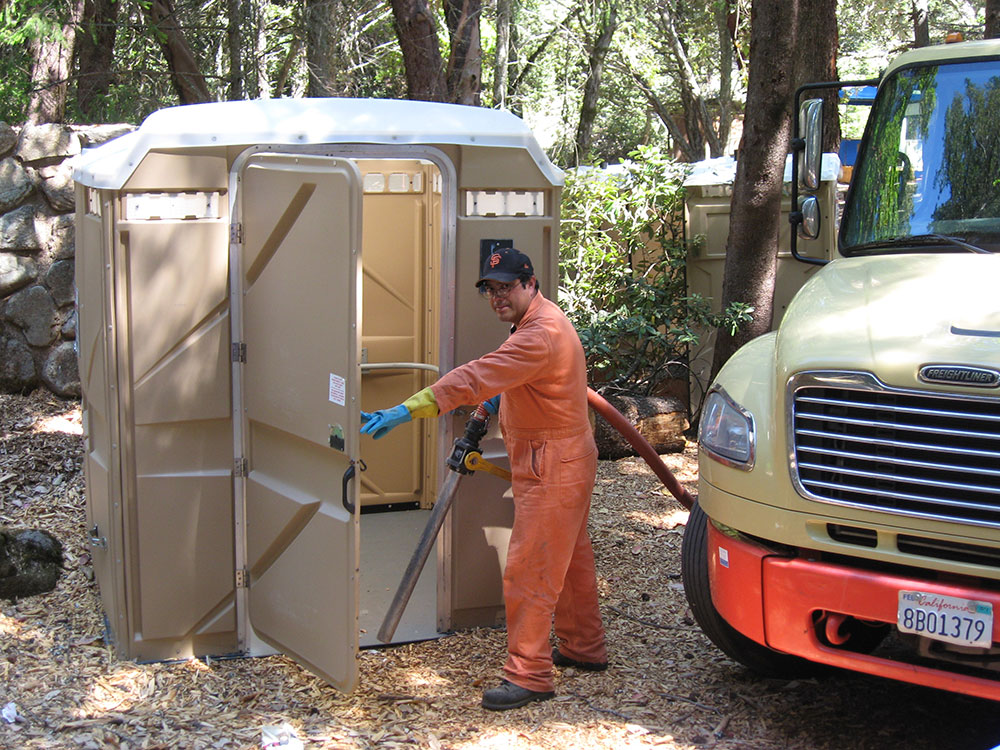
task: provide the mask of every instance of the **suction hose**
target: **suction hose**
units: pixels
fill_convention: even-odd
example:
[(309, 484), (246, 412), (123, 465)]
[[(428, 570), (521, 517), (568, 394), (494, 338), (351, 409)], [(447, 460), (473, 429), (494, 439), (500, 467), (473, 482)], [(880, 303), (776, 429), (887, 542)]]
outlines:
[(621, 434), (646, 462), (674, 497), (689, 511), (695, 500), (670, 471), (650, 444), (623, 415), (598, 393), (588, 387), (588, 402), (591, 408), (602, 417), (617, 431)]

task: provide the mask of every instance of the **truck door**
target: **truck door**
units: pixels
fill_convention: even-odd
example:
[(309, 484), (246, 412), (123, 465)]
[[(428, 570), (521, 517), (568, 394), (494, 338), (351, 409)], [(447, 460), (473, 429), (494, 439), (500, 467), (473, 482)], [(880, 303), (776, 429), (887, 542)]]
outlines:
[(359, 449), (359, 333), (361, 180), (356, 165), (348, 160), (304, 154), (256, 153), (246, 158), (238, 174), (238, 267), (233, 273), (242, 322), (241, 342), (246, 347), (236, 402), (243, 405), (240, 426), (245, 463), (242, 480), (245, 514), (245, 582), (250, 625), (257, 636), (341, 690), (352, 690), (357, 679), (359, 528), (357, 479), (353, 477)]

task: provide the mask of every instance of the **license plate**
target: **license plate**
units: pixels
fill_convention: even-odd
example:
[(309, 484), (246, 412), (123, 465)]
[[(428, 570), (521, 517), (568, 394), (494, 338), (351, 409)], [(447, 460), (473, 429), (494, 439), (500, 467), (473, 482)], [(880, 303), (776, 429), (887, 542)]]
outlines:
[(987, 647), (992, 646), (993, 612), (991, 603), (917, 591), (899, 590), (897, 624), (900, 631), (959, 645)]

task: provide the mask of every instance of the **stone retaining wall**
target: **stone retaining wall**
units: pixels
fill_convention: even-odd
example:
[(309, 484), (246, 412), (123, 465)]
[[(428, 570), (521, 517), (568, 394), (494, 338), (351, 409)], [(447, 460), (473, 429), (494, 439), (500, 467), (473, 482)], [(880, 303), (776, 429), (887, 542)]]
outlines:
[(80, 126), (49, 124), (16, 128), (0, 121), (0, 392), (28, 392), (41, 385), (61, 397), (79, 397), (80, 387), (75, 346), (76, 332), (74, 268), (74, 185), (72, 179), (72, 158), (85, 149), (132, 130), (130, 125), (104, 125)]

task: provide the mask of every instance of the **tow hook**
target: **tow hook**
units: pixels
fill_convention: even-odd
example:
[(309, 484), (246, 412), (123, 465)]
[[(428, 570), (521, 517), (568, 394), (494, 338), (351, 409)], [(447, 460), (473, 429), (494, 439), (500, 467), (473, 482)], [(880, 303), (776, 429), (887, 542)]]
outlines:
[(840, 629), (848, 619), (848, 616), (840, 613), (824, 613), (825, 625), (825, 635), (827, 640), (834, 646), (841, 646), (847, 643), (850, 639), (850, 633), (842, 634)]

